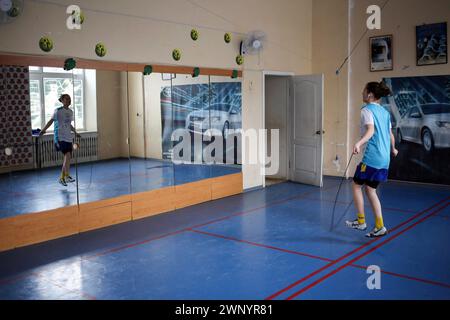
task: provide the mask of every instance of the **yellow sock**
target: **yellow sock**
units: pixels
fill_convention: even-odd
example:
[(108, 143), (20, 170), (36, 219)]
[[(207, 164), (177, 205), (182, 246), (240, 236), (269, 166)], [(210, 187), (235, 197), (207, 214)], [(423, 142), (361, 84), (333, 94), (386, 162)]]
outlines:
[(68, 177), (70, 175), (67, 171), (67, 173), (65, 173), (65, 177)]
[(382, 216), (380, 217), (376, 217), (375, 222), (375, 227), (378, 229), (382, 229), (380, 228), (384, 227), (383, 219)]
[(358, 222), (360, 224), (364, 224), (365, 222), (365, 215), (360, 213), (357, 214)]
[(65, 173), (63, 172), (61, 172), (60, 179), (64, 179), (65, 177)]

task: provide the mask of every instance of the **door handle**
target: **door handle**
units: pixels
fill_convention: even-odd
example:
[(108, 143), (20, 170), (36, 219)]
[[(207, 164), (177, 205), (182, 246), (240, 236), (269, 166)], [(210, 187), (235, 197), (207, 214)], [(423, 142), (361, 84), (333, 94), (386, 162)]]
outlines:
[(323, 134), (325, 134), (325, 131), (321, 131), (320, 130), (316, 131), (317, 136), (318, 135)]

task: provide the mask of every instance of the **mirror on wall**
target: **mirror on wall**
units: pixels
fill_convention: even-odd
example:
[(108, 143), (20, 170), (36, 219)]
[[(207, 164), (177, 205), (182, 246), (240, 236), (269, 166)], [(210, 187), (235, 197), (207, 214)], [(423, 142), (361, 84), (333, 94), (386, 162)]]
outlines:
[[(241, 167), (240, 143), (241, 113), (241, 80), (228, 77), (202, 75), (153, 73), (145, 75), (141, 72), (83, 69), (66, 70), (56, 67), (18, 66), (0, 66), (0, 192), (2, 199), (0, 206), (0, 218), (70, 207), (80, 214), (80, 222), (85, 221), (83, 231), (102, 225), (102, 218), (110, 213), (94, 211), (99, 208), (126, 203), (121, 210), (121, 221), (125, 221), (130, 208), (131, 195), (239, 172)], [(147, 201), (137, 214), (144, 216), (151, 203), (141, 195), (138, 201)]]
[(211, 174), (210, 168), (205, 157), (206, 145), (205, 139), (209, 133), (211, 126), (211, 121), (208, 108), (210, 103), (209, 80), (209, 76), (202, 75), (195, 77), (191, 75), (181, 74), (175, 74), (172, 79), (171, 102), (173, 124), (171, 137), (172, 143), (172, 149), (171, 154), (174, 164), (174, 181), (176, 185), (188, 183), (210, 178)]
[(126, 72), (107, 70), (95, 70), (85, 69), (84, 74), (84, 93), (83, 100), (84, 104), (82, 124), (80, 124), (81, 136), (77, 157), (79, 182), (78, 187), (80, 204), (126, 196), (130, 194), (130, 175), (128, 135), (128, 80)]
[(220, 156), (217, 155), (211, 168), (211, 176), (216, 177), (240, 172), (242, 163), (241, 148), (242, 112), (242, 101), (241, 80), (237, 78), (218, 76), (210, 76), (210, 104), (208, 108), (211, 121), (211, 129), (215, 131), (217, 135), (217, 140), (221, 136), (223, 152)]
[[(77, 127), (77, 121), (80, 114), (80, 100), (79, 73), (75, 71), (66, 71), (60, 68), (25, 66), (1, 66), (1, 80), (2, 100), (1, 104), (2, 118), (2, 142), (1, 171), (8, 173), (0, 176), (2, 188), (2, 202), (0, 206), (2, 217), (33, 213), (77, 205), (76, 169), (75, 158), (67, 156), (65, 170), (62, 170), (64, 158), (62, 151), (68, 150), (72, 145), (66, 141), (71, 141), (74, 137), (72, 127)], [(46, 129), (45, 134), (40, 133), (42, 129)], [(5, 186), (6, 176), (9, 181)]]
[(163, 75), (159, 73), (153, 73), (149, 75), (145, 75), (141, 72), (128, 72), (129, 111), (130, 125), (131, 188), (133, 193), (137, 193), (149, 191), (174, 185), (173, 167), (172, 162), (168, 154), (170, 147), (166, 146), (168, 142), (166, 136), (171, 129), (172, 121), (171, 112), (167, 107), (170, 102), (171, 82), (171, 78), (163, 78)]

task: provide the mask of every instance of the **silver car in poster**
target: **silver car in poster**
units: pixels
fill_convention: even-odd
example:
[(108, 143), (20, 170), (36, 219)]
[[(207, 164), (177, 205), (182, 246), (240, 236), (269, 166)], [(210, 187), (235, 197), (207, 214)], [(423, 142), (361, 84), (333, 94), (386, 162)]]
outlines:
[(436, 148), (450, 148), (450, 104), (438, 103), (429, 103), (415, 106), (410, 108), (399, 122), (398, 125), (398, 132), (399, 142), (406, 141), (417, 143), (422, 145), (425, 151), (429, 152)]
[(241, 105), (225, 104), (214, 104), (206, 108), (194, 111), (188, 114), (186, 121), (186, 129), (193, 133), (203, 133), (209, 129), (215, 129), (221, 132), (223, 137), (227, 138), (229, 129), (241, 129), (242, 124), (241, 121)]

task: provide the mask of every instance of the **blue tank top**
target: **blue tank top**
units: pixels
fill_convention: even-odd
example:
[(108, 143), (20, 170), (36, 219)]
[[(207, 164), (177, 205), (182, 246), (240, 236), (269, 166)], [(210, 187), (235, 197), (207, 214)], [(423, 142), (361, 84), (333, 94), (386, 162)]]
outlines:
[(362, 162), (368, 166), (378, 169), (388, 169), (390, 162), (390, 150), (391, 146), (390, 135), (391, 125), (390, 118), (390, 114), (388, 111), (378, 104), (371, 103), (365, 106), (372, 113), (374, 121), (374, 133), (368, 142), (366, 148)]

